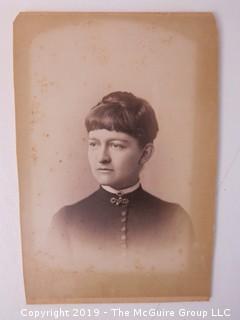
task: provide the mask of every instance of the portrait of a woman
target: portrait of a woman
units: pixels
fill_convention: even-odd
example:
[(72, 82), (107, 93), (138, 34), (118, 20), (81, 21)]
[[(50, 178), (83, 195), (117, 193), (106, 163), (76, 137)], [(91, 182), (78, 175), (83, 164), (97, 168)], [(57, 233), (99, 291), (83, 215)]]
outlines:
[(165, 272), (184, 272), (190, 267), (194, 235), (191, 221), (188, 215), (180, 205), (161, 200), (146, 191), (141, 183), (140, 175), (145, 165), (150, 159), (154, 150), (154, 140), (158, 132), (158, 124), (154, 110), (148, 102), (128, 92), (117, 91), (104, 96), (102, 100), (90, 110), (85, 120), (85, 124), (88, 134), (88, 157), (92, 174), (99, 184), (99, 189), (87, 197), (76, 203), (65, 206), (57, 212), (53, 219), (50, 232), (50, 236), (61, 257), (67, 256), (67, 262), (72, 261), (72, 265), (78, 270), (118, 271), (151, 270)]

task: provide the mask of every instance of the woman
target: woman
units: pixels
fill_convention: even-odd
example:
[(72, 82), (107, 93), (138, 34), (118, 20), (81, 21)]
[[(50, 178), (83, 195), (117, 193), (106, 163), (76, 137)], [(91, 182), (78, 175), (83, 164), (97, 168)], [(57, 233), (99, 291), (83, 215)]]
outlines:
[(92, 173), (100, 186), (98, 190), (86, 198), (76, 203), (62, 208), (54, 217), (51, 228), (51, 236), (63, 259), (67, 259), (70, 265), (79, 270), (110, 271), (119, 272), (148, 270), (152, 271), (173, 273), (186, 271), (190, 266), (193, 237), (192, 225), (188, 215), (179, 205), (164, 201), (152, 195), (144, 190), (140, 181), (140, 173), (147, 161), (151, 158), (154, 147), (153, 143), (158, 131), (158, 123), (153, 109), (148, 102), (127, 92), (113, 92), (106, 96), (94, 107), (90, 111), (86, 119), (85, 123), (89, 138), (88, 157)]

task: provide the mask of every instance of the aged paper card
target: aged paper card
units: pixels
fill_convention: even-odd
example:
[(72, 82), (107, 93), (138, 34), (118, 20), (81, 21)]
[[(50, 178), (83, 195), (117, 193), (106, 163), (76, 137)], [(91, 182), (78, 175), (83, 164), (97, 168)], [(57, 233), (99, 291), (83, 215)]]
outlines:
[(20, 13), (14, 24), (14, 69), (18, 170), (19, 176), (22, 247), (26, 298), (28, 303), (131, 302), (143, 301), (206, 300), (211, 296), (211, 274), (213, 253), (218, 120), (217, 91), (218, 82), (217, 65), (217, 33), (215, 19), (211, 13), (40, 13)]

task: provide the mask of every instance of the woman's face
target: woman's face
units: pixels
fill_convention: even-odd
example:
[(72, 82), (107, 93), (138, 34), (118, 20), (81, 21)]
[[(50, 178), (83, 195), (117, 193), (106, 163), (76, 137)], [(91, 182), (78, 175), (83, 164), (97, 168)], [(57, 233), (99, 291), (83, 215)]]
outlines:
[(143, 164), (144, 148), (140, 147), (137, 140), (133, 137), (123, 132), (111, 131), (104, 129), (97, 129), (89, 132), (88, 158), (93, 175), (100, 185), (107, 185), (117, 189), (122, 189), (130, 186), (136, 183), (139, 179), (139, 174)]

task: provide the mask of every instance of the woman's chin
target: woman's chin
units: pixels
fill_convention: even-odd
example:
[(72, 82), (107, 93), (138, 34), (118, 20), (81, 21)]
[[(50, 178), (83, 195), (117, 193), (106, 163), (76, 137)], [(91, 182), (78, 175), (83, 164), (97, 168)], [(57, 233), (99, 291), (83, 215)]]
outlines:
[(106, 176), (100, 176), (102, 177), (96, 176), (98, 177), (95, 177), (97, 181), (100, 185), (104, 185), (113, 186), (111, 185), (115, 184), (113, 180)]

